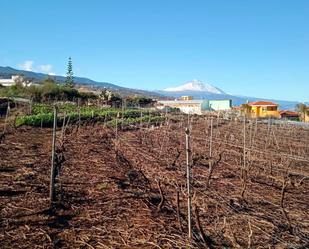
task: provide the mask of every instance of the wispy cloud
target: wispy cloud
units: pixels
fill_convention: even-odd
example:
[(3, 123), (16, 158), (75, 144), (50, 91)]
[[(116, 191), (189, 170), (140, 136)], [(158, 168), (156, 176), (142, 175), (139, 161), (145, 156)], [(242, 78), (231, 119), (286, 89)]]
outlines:
[(30, 60), (26, 60), (26, 61), (19, 65), (18, 64), (19, 68), (21, 68), (23, 70), (29, 71), (33, 71), (33, 67), (34, 61)]
[(36, 68), (41, 72), (46, 73), (50, 75), (53, 75), (56, 74), (52, 72), (52, 68), (53, 68), (51, 64), (48, 64), (44, 65), (38, 65)]
[(17, 66), (23, 70), (30, 71), (34, 71), (44, 73), (51, 75), (55, 75), (55, 74), (53, 71), (52, 73), (53, 67), (51, 64), (44, 64), (38, 65), (36, 66), (33, 60), (27, 60)]

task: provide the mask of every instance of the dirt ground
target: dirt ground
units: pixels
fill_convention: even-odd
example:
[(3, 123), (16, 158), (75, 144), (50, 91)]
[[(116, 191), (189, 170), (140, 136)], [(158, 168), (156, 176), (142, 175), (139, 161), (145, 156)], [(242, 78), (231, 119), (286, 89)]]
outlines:
[[(51, 159), (51, 147), (52, 131), (48, 128), (39, 128), (21, 127), (6, 135), (0, 147), (0, 248), (187, 248), (189, 244), (187, 237), (187, 208), (185, 130), (186, 121), (174, 123), (169, 122), (160, 127), (119, 131), (105, 129), (102, 125), (96, 124), (69, 128), (65, 136), (62, 151), (64, 158), (57, 181), (57, 203), (51, 205), (49, 199), (49, 182)], [(191, 183), (192, 203), (192, 225), (193, 237), (190, 244), (192, 248), (309, 248), (309, 130), (299, 127), (259, 124), (252, 122), (246, 124), (245, 131), (246, 135), (243, 139), (243, 123), (223, 120), (214, 120), (211, 143), (211, 126), (210, 119), (196, 118), (191, 123), (190, 151), (192, 155), (192, 179)], [(59, 142), (61, 136), (59, 128), (57, 138)], [(213, 162), (210, 176), (209, 162)], [(245, 144), (245, 161), (242, 153)], [(210, 145), (213, 154), (210, 158)]]

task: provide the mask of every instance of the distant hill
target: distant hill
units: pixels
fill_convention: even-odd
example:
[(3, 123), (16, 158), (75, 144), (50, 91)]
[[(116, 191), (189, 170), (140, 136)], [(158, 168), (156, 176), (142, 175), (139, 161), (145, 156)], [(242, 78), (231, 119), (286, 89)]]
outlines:
[[(177, 98), (184, 95), (188, 95), (192, 96), (196, 99), (231, 99), (234, 106), (240, 105), (249, 101), (265, 100), (272, 101), (278, 103), (280, 109), (284, 109), (293, 110), (299, 102), (259, 98), (255, 97), (240, 96), (227, 94), (222, 90), (210, 84), (208, 84), (198, 80), (194, 80), (187, 82), (182, 85), (175, 87), (170, 87), (163, 90), (152, 91), (148, 91), (137, 89), (128, 88), (122, 87), (118, 85), (106, 82), (98, 82), (87, 78), (81, 77), (73, 77), (76, 84), (97, 90), (99, 90), (102, 88), (107, 88), (116, 92), (123, 96), (143, 96), (161, 99), (171, 98)], [(45, 78), (49, 77), (49, 74), (40, 73), (29, 71), (15, 69), (11, 67), (0, 67), (0, 78), (9, 78), (13, 75), (22, 75), (35, 81), (39, 81)], [(50, 76), (54, 78), (57, 82), (64, 83), (66, 78), (62, 76), (54, 75), (56, 76)]]
[(176, 87), (172, 87), (157, 91), (159, 94), (176, 98), (187, 95), (192, 96), (196, 99), (232, 99), (233, 106), (237, 106), (247, 102), (248, 101), (250, 102), (260, 100), (266, 100), (274, 102), (279, 104), (279, 109), (284, 110), (282, 109), (294, 110), (296, 105), (300, 102), (292, 101), (278, 100), (253, 97), (231, 95), (226, 93), (220, 89), (212, 85), (197, 80), (193, 80), (185, 83), (182, 85)]
[[(89, 87), (94, 89), (107, 88), (116, 92), (123, 96), (130, 96), (134, 95), (139, 96), (144, 96), (156, 98), (165, 98), (160, 93), (149, 91), (128, 88), (119, 86), (111, 83), (105, 82), (100, 82), (94, 81), (90, 79), (82, 77), (73, 77), (76, 84)], [(30, 71), (21, 70), (15, 69), (11, 67), (0, 67), (0, 78), (11, 78), (12, 75), (23, 75), (27, 78), (31, 79), (34, 81), (39, 81), (48, 77), (54, 78), (57, 82), (64, 83), (66, 78), (66, 77), (56, 75), (54, 76), (50, 76), (47, 74)]]

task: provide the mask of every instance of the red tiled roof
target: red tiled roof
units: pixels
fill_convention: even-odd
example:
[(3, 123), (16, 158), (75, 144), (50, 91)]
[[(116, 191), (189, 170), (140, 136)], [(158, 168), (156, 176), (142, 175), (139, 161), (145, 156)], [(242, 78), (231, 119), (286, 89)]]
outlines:
[(278, 106), (278, 104), (268, 101), (255, 101), (257, 102), (252, 102), (248, 103), (248, 105), (253, 106)]
[(300, 115), (296, 112), (291, 111), (287, 110), (281, 110), (283, 111), (279, 111), (280, 115), (285, 114), (283, 115), (292, 116), (298, 116)]

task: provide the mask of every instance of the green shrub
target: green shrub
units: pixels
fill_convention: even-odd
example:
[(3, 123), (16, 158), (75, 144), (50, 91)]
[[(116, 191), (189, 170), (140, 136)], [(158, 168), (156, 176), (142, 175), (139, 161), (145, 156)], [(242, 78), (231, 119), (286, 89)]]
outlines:
[[(148, 122), (149, 120), (153, 122), (156, 120), (161, 121), (160, 112), (145, 109), (141, 110), (135, 109), (129, 109), (122, 111), (121, 109), (111, 108), (105, 108), (93, 106), (85, 106), (79, 107), (73, 103), (63, 103), (57, 105), (58, 111), (58, 116), (57, 123), (61, 126), (63, 119), (64, 115), (70, 119), (70, 123), (77, 123), (79, 119), (79, 114), (81, 121), (84, 121), (93, 119), (99, 122), (107, 122), (107, 125), (112, 126), (116, 126), (116, 118), (119, 112), (119, 118), (118, 123), (123, 122), (123, 125), (134, 124), (141, 122)], [(53, 111), (54, 107), (50, 104), (34, 104), (32, 108), (32, 115), (27, 115), (22, 117), (18, 117), (16, 121), (16, 126), (26, 125), (33, 126), (38, 126), (51, 127), (53, 123)]]
[(39, 113), (41, 114), (23, 116), (16, 119), (16, 124), (17, 128), (19, 126), (25, 125), (37, 127), (42, 125), (45, 126), (51, 126), (53, 123), (53, 114), (51, 113)]

